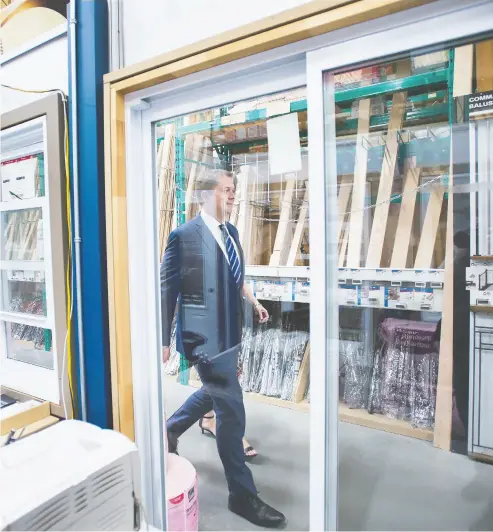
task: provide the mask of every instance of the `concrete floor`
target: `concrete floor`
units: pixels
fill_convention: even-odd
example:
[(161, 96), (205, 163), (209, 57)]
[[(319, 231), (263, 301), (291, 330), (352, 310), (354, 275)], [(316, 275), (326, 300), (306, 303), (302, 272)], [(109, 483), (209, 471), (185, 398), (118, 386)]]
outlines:
[[(429, 443), (341, 422), (339, 435), (340, 471), (339, 528), (343, 530), (493, 530), (493, 466), (474, 462), (463, 456), (437, 450)], [(247, 421), (247, 437), (259, 452), (259, 456), (250, 466), (262, 498), (285, 514), (288, 519), (287, 530), (309, 530), (309, 470), (308, 442), (309, 416), (304, 413), (261, 403), (246, 399)], [(190, 460), (196, 468), (199, 476), (200, 530), (251, 530), (255, 527), (227, 510), (227, 488), (214, 440), (201, 434), (198, 426), (193, 426), (180, 440), (180, 454)], [(173, 383), (168, 383), (166, 398), (169, 416), (194, 389)]]

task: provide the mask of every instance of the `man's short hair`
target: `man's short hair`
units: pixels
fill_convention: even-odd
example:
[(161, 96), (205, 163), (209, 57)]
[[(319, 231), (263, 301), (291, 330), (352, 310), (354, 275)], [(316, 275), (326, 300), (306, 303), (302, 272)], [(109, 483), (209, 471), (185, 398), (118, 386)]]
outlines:
[(203, 201), (200, 193), (203, 191), (210, 191), (214, 190), (217, 186), (222, 175), (225, 175), (233, 179), (234, 184), (236, 187), (236, 179), (234, 173), (225, 169), (217, 168), (208, 168), (205, 173), (202, 179), (196, 182), (195, 187), (195, 191), (196, 197), (199, 203)]

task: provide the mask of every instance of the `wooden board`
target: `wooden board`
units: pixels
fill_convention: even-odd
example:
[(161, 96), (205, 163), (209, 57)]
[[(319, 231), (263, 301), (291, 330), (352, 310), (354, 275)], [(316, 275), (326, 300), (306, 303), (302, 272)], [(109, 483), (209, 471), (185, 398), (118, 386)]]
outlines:
[(399, 216), (390, 266), (393, 268), (405, 268), (410, 244), (417, 193), (417, 188), (419, 184), (420, 169), (416, 167), (416, 157), (406, 159), (404, 168), (405, 176), (402, 201), (400, 207)]
[(366, 268), (376, 268), (380, 267), (388, 216), (390, 200), (398, 153), (398, 136), (402, 126), (407, 100), (407, 92), (394, 93), (392, 100), (392, 108), (389, 122), (381, 174), (379, 184), (378, 192), (369, 243), (366, 264)]
[(483, 41), (476, 43), (476, 90), (480, 92), (493, 90), (493, 39)]
[(302, 362), (300, 368), (293, 396), (294, 403), (299, 403), (304, 400), (307, 389), (309, 384), (310, 366), (310, 344), (308, 341), (305, 351)]
[(300, 248), (303, 235), (306, 229), (306, 223), (308, 214), (309, 204), (308, 206), (309, 196), (309, 189), (306, 187), (302, 205), (300, 209), (298, 218), (291, 246), (286, 264), (286, 266), (294, 266)]
[(291, 224), (292, 201), (296, 182), (296, 178), (291, 178), (287, 180), (284, 193), (282, 196), (281, 207), (281, 212), (273, 251), (269, 262), (269, 266), (278, 266), (285, 265), (289, 251), (290, 234)]
[(464, 96), (473, 93), (473, 75), (474, 45), (471, 44), (455, 48), (454, 70), (453, 87), (453, 98)]
[(337, 241), (339, 241), (341, 237), (345, 218), (346, 218), (346, 214), (345, 214), (348, 210), (349, 201), (351, 194), (352, 189), (352, 185), (350, 176), (343, 176), (341, 183), (339, 187), (338, 202), (338, 209), (339, 217), (338, 226), (336, 234)]
[(425, 216), (423, 224), (422, 231), (414, 265), (415, 269), (427, 269), (432, 267), (433, 256), (443, 202), (444, 196), (444, 189), (441, 185), (436, 185), (431, 188)]
[[(453, 184), (452, 161), (451, 162), (449, 176), (449, 188), (447, 212), (445, 271), (443, 299), (443, 306), (439, 358), (434, 437), (434, 446), (446, 450), (450, 450), (451, 445), (453, 395), (453, 355), (454, 299), (454, 264), (453, 255), (454, 251), (453, 236)], [(453, 150), (451, 145), (451, 158)]]
[(340, 245), (338, 263), (338, 267), (340, 268), (344, 267), (345, 263), (348, 244), (349, 236), (349, 227), (350, 226), (346, 225)]
[(364, 99), (359, 102), (358, 115), (358, 128), (357, 130), (354, 179), (352, 194), (349, 235), (347, 255), (347, 266), (351, 268), (359, 268), (361, 264), (361, 253), (363, 233), (363, 226), (366, 185), (366, 179), (368, 160), (368, 149), (369, 151), (368, 139), (370, 119), (370, 99)]
[(419, 439), (427, 441), (433, 441), (433, 429), (413, 428), (408, 422), (401, 420), (391, 419), (383, 415), (377, 414), (370, 414), (366, 409), (351, 409), (343, 404), (339, 404), (339, 421), (365, 426), (372, 429), (380, 430), (391, 433)]
[(0, 435), (6, 435), (13, 429), (18, 429), (50, 416), (50, 402), (45, 402), (41, 403), (37, 401), (31, 400), (24, 403), (16, 403), (2, 409), (1, 413), (0, 428)]

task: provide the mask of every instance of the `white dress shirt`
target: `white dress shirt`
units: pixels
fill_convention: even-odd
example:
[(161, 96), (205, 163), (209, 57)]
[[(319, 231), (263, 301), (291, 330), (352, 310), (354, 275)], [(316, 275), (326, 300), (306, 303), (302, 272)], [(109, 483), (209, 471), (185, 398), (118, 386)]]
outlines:
[[(215, 218), (202, 210), (200, 214), (204, 222), (207, 227), (211, 232), (224, 254), (229, 264), (229, 259), (226, 248), (222, 232), (219, 226), (221, 225), (219, 221)], [(230, 236), (232, 242), (235, 250), (238, 257), (238, 261), (240, 261), (240, 254), (235, 241), (233, 237)], [(229, 234), (226, 223), (226, 221), (223, 225), (225, 226), (226, 230)]]

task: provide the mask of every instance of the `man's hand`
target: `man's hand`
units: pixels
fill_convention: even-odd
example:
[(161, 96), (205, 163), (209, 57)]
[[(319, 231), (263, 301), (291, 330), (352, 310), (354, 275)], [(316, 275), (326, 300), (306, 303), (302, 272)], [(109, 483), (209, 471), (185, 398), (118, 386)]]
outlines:
[(260, 323), (265, 323), (267, 322), (269, 318), (269, 314), (267, 310), (259, 303), (257, 303), (254, 308)]
[(163, 346), (162, 349), (162, 357), (163, 363), (165, 363), (169, 360), (170, 356), (170, 348), (167, 346)]

